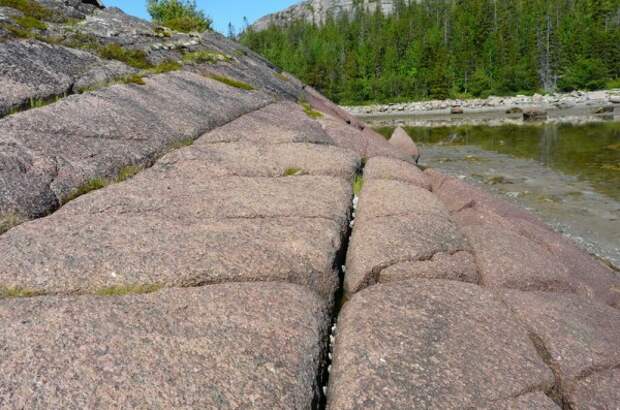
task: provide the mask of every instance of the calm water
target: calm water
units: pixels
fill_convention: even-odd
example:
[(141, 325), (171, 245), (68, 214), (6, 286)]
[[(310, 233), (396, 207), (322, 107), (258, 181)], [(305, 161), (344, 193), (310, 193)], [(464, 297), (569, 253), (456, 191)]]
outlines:
[(484, 150), (495, 152), (518, 158), (532, 159), (547, 167), (572, 176), (590, 183), (595, 190), (620, 201), (620, 122), (609, 122), (584, 125), (550, 124), (535, 126), (511, 125), (494, 127), (482, 126), (449, 127), (435, 128), (406, 128), (416, 142), (429, 145), (458, 146), (476, 146)]
[[(536, 213), (557, 230), (572, 238), (588, 251), (602, 257), (620, 270), (620, 122), (608, 122), (583, 125), (551, 124), (533, 126), (525, 125), (447, 127), (435, 128), (406, 128), (409, 133), (422, 149), (422, 165), (439, 169), (514, 201)], [(385, 135), (391, 134), (391, 127), (378, 130)]]

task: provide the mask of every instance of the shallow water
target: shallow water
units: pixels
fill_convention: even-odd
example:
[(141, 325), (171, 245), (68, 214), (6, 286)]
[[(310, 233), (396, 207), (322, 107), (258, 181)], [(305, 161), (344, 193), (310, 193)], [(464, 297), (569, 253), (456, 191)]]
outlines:
[(406, 128), (409, 133), (422, 149), (422, 165), (434, 167), (484, 187), (524, 206), (540, 216), (557, 230), (573, 238), (588, 251), (606, 260), (616, 268), (620, 268), (620, 122), (608, 122), (581, 125), (549, 124), (534, 126), (524, 125), (448, 127), (434, 128)]

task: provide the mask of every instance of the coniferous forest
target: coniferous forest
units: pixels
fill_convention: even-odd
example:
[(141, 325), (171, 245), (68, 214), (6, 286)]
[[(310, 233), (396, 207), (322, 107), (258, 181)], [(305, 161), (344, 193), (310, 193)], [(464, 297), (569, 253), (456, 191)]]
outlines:
[(527, 93), (620, 87), (620, 0), (423, 0), (410, 3), (396, 0), (395, 12), (388, 17), (380, 11), (373, 13), (364, 12), (360, 6), (353, 15), (329, 16), (322, 25), (299, 21), (258, 32), (248, 29), (241, 35), (241, 41), (279, 66), (319, 89), (337, 102), (348, 104), (441, 98), (523, 94)]

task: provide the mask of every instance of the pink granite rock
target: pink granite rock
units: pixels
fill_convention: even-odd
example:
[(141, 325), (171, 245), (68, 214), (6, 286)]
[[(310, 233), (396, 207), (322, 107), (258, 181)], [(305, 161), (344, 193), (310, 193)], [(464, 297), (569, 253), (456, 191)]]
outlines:
[(326, 305), (317, 296), (302, 287), (281, 283), (251, 284), (245, 283), (208, 286), (194, 289), (171, 289), (146, 295), (129, 295), (121, 297), (46, 297), (0, 300), (0, 337), (2, 372), (0, 379), (0, 406), (4, 409), (75, 409), (96, 408), (109, 409), (132, 408), (170, 409), (175, 408), (253, 408), (268, 409), (281, 408), (284, 402), (289, 408), (311, 408), (320, 398), (319, 374), (329, 321)]
[(407, 280), (412, 279), (440, 279), (453, 280), (473, 283), (478, 284), (480, 280), (476, 263), (472, 254), (468, 252), (460, 251), (454, 254), (438, 253), (433, 256), (430, 260), (398, 263), (385, 269), (380, 272), (378, 281), (381, 283), (387, 283)]
[(402, 127), (397, 127), (392, 134), (389, 140), (390, 143), (406, 154), (411, 157), (417, 162), (420, 157), (420, 153), (415, 143), (408, 134)]
[[(536, 292), (507, 291), (503, 293), (503, 298), (515, 313), (519, 320), (527, 326), (541, 354), (554, 371), (561, 396), (573, 404), (572, 408), (614, 408), (620, 387), (620, 379), (617, 371), (603, 372), (608, 369), (617, 369), (620, 365), (620, 350), (617, 345), (620, 338), (620, 311), (575, 295), (565, 295)], [(591, 401), (597, 401), (606, 405), (598, 407), (589, 407)]]
[(480, 408), (495, 402), (509, 400), (526, 392), (547, 390), (553, 383), (553, 375), (538, 356), (525, 327), (515, 320), (508, 308), (489, 291), (474, 285), (459, 282), (435, 280), (414, 280), (387, 285), (375, 285), (358, 293), (344, 305), (338, 321), (332, 368), (328, 392), (328, 407), (333, 410), (350, 409), (455, 409)]
[(383, 179), (400, 181), (415, 185), (425, 189), (430, 190), (431, 186), (429, 181), (425, 174), (416, 166), (411, 163), (392, 158), (384, 157), (375, 157), (368, 160), (364, 169), (364, 178), (368, 180), (377, 179)]

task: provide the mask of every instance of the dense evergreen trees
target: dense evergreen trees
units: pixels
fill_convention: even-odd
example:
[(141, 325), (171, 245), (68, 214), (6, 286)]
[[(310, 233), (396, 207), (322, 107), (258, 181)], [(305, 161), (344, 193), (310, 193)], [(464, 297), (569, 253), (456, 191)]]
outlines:
[(394, 15), (386, 16), (381, 12), (367, 13), (360, 6), (352, 16), (329, 17), (321, 27), (310, 23), (298, 21), (283, 27), (272, 27), (260, 33), (247, 29), (241, 36), (241, 41), (279, 66), (318, 88), (336, 101), (347, 103), (450, 97), (500, 95), (558, 90), (593, 89), (612, 85), (619, 86), (620, 70), (620, 0), (422, 0), (410, 3), (399, 0)]

